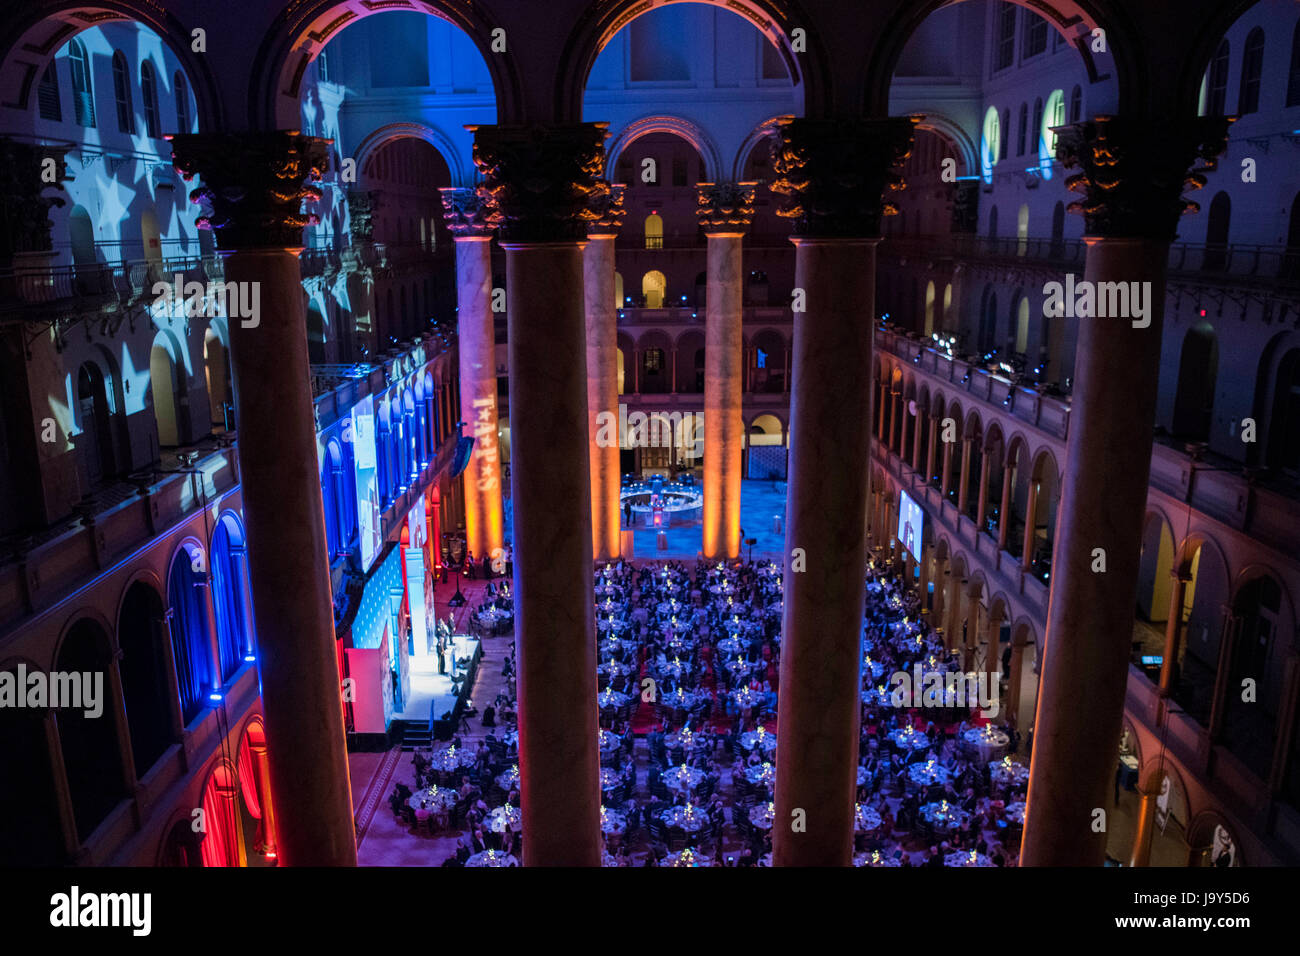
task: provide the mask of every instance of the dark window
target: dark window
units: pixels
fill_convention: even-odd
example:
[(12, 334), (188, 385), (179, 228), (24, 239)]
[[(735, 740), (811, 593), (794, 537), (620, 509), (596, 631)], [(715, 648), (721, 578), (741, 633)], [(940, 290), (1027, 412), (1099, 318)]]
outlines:
[(1300, 105), (1300, 21), (1298, 21), (1293, 33), (1293, 37), (1290, 62), (1286, 104), (1288, 107)]
[(664, 355), (663, 350), (655, 348), (645, 350), (644, 367), (645, 372), (652, 374), (658, 374), (663, 368)]
[(322, 50), (317, 59), (317, 64), (318, 80), (321, 82), (331, 82), (327, 49)]
[(688, 185), (687, 176), (687, 165), (685, 157), (674, 157), (672, 161), (672, 165), (673, 187), (683, 187)]
[(1216, 116), (1225, 114), (1226, 96), (1229, 62), (1229, 44), (1225, 38), (1219, 45), (1208, 69), (1206, 108), (1206, 115)]
[(56, 61), (51, 61), (47, 66), (40, 79), (38, 89), (39, 112), (42, 119), (56, 121), (62, 121), (61, 108), (58, 84)]
[(1040, 142), (1044, 108), (1042, 99), (1038, 98), (1035, 102), (1033, 114), (1033, 124), (1031, 128), (1030, 141), (1030, 147), (1033, 154), (1036, 156), (1040, 153)]
[(142, 97), (147, 135), (151, 138), (161, 138), (161, 134), (158, 107), (156, 75), (152, 63), (146, 60), (141, 67), (141, 77)]
[(999, 160), (1003, 160), (1007, 159), (1008, 155), (1010, 136), (1010, 109), (1004, 109), (1000, 119), (1001, 131), (999, 138), (1000, 142), (999, 155)]
[(134, 135), (135, 127), (129, 74), (125, 58), (121, 52), (115, 52), (112, 61), (112, 67), (116, 108), (118, 126), (120, 132), (130, 135)]
[(75, 39), (69, 44), (69, 59), (71, 71), (74, 100), (74, 120), (80, 126), (91, 128), (95, 127), (95, 117), (90, 62), (83, 44)]
[(1027, 11), (1024, 16), (1022, 26), (1022, 58), (1028, 58), (1045, 52), (1047, 47), (1048, 24), (1045, 19)]
[(1017, 156), (1024, 156), (1026, 145), (1026, 138), (1028, 123), (1028, 104), (1022, 103), (1019, 113), (1019, 131), (1017, 143)]
[(1238, 113), (1243, 115), (1258, 111), (1265, 39), (1263, 30), (1257, 27), (1248, 34), (1243, 58), (1238, 108)]
[(189, 96), (187, 86), (183, 76), (179, 71), (174, 74), (174, 88), (176, 99), (177, 131), (181, 133), (191, 133), (191, 128), (189, 105)]
[(1069, 122), (1073, 124), (1081, 121), (1082, 115), (1082, 91), (1080, 86), (1076, 85), (1071, 92), (1069, 111)]
[(999, 11), (998, 34), (994, 70), (1001, 70), (1009, 67), (1014, 63), (1015, 51), (1015, 37), (1017, 8), (1014, 4), (1003, 2)]

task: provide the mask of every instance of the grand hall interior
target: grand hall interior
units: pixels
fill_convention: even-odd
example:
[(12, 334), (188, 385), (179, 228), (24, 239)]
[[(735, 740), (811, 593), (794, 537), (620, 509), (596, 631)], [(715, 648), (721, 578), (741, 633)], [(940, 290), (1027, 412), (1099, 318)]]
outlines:
[(820, 0), (52, 0), (0, 4), (0, 860), (6, 867), (1243, 868), (1300, 864), (1300, 6), (1289, 0), (881, 0), (868, 4)]

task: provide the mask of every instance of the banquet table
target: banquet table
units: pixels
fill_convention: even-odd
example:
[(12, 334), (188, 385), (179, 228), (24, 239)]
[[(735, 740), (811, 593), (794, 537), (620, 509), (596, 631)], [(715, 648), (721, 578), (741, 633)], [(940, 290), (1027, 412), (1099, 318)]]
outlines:
[(741, 734), (740, 739), (741, 747), (747, 751), (753, 750), (757, 747), (761, 747), (762, 754), (766, 756), (773, 754), (777, 746), (777, 739), (776, 734), (770, 733), (765, 730), (747, 731)]
[(700, 699), (696, 693), (679, 687), (668, 693), (664, 694), (660, 697), (659, 702), (663, 707), (678, 708), (688, 710), (694, 707)]
[(713, 864), (707, 856), (696, 852), (689, 847), (679, 852), (670, 854), (659, 861), (657, 865), (661, 867), (708, 867)]
[(931, 760), (924, 763), (912, 764), (907, 771), (909, 780), (918, 787), (926, 787), (936, 784), (943, 785), (949, 782), (951, 774), (945, 767)]
[(733, 636), (729, 636), (718, 641), (716, 645), (717, 649), (724, 657), (733, 659), (738, 656), (742, 656), (748, 649), (748, 642)]
[(697, 833), (707, 828), (710, 823), (710, 818), (706, 812), (690, 805), (669, 807), (660, 814), (660, 818), (666, 827), (680, 829), (688, 833)]
[(510, 769), (498, 774), (495, 779), (497, 784), (500, 788), (508, 793), (519, 786), (520, 774), (518, 766), (514, 765)]
[(493, 832), (504, 833), (508, 825), (512, 831), (518, 832), (521, 826), (521, 809), (507, 804), (491, 811), (488, 818), (489, 826)]
[(598, 617), (597, 624), (598, 630), (605, 632), (612, 632), (616, 634), (625, 630), (630, 626), (627, 621), (611, 616)]
[(682, 654), (689, 654), (695, 646), (696, 640), (688, 633), (684, 631), (673, 634), (666, 638), (664, 647), (678, 657)]
[(880, 815), (873, 807), (855, 804), (855, 833), (865, 833), (873, 831), (881, 825), (882, 819)]
[(864, 656), (863, 661), (863, 672), (864, 680), (869, 673), (870, 675), (870, 680), (878, 680), (885, 674), (885, 664), (881, 661), (875, 658), (868, 656)]
[(749, 810), (748, 817), (751, 823), (756, 827), (765, 831), (771, 829), (775, 818), (775, 802), (766, 802), (757, 804)]
[(973, 851), (955, 851), (947, 854), (944, 858), (946, 867), (990, 867), (994, 865), (987, 855)]
[(742, 708), (752, 707), (761, 703), (763, 699), (761, 692), (756, 691), (745, 685), (730, 692), (729, 697), (736, 705)]
[(927, 735), (915, 729), (915, 727), (910, 726), (892, 732), (889, 736), (897, 746), (905, 750), (918, 750), (928, 748), (932, 743)]
[(901, 867), (901, 861), (893, 856), (885, 856), (876, 850), (869, 852), (861, 852), (854, 855), (854, 867)]
[(990, 724), (983, 728), (970, 728), (963, 733), (963, 742), (978, 755), (980, 762), (987, 763), (1002, 757), (1010, 743), (1010, 737), (1004, 731), (992, 729)]
[(1006, 805), (1004, 812), (1004, 816), (1009, 822), (1023, 826), (1025, 817), (1025, 812), (1026, 804), (1022, 801), (1014, 801)]
[(683, 660), (679, 658), (675, 658), (671, 660), (662, 659), (656, 663), (656, 669), (659, 673), (674, 677), (679, 679), (691, 672), (692, 668), (692, 664), (689, 659)]
[(610, 679), (621, 676), (625, 676), (632, 671), (632, 666), (611, 660), (607, 660), (599, 665), (597, 669), (599, 673), (606, 675)]
[(770, 762), (763, 763), (747, 766), (744, 771), (745, 778), (752, 784), (764, 786), (770, 788), (774, 786), (776, 777), (775, 766)]
[(602, 729), (599, 732), (599, 748), (602, 754), (607, 756), (617, 750), (623, 741), (618, 735), (606, 730)]
[(890, 706), (890, 692), (888, 688), (882, 685), (882, 686), (871, 687), (861, 692), (861, 700), (863, 704), (880, 707), (881, 706)]
[(668, 751), (683, 751), (689, 754), (706, 751), (712, 748), (713, 742), (712, 735), (684, 729), (667, 734), (663, 741)]
[(989, 765), (991, 779), (994, 784), (1006, 787), (1019, 787), (1027, 783), (1029, 776), (1029, 768), (1007, 757)]
[(937, 831), (948, 831), (958, 828), (970, 818), (970, 814), (959, 806), (943, 801), (938, 801), (925, 804), (919, 808), (919, 815)]
[(487, 850), (473, 855), (465, 863), (465, 867), (515, 867), (519, 865), (518, 860), (512, 855), (495, 850)]
[(477, 758), (474, 750), (469, 748), (458, 748), (452, 746), (433, 753), (430, 758), (430, 765), (434, 768), (446, 772), (450, 772), (463, 767), (471, 767), (475, 765)]
[(610, 658), (616, 656), (624, 650), (627, 644), (623, 639), (613, 636), (604, 638), (599, 642), (598, 649), (599, 653), (602, 658)]
[(608, 852), (608, 850), (602, 850), (602, 867), (620, 867), (624, 865), (619, 858)]
[(601, 709), (617, 709), (627, 705), (629, 701), (628, 696), (620, 692), (607, 689), (598, 695), (598, 702)]
[(620, 811), (609, 809), (602, 805), (600, 813), (600, 824), (602, 834), (607, 836), (622, 835), (627, 830), (627, 822), (626, 815)]
[(679, 765), (670, 768), (663, 773), (661, 778), (669, 789), (679, 792), (688, 793), (698, 787), (705, 777), (704, 772), (696, 768), (683, 765)]
[(601, 768), (600, 773), (601, 790), (607, 792), (611, 791), (618, 787), (622, 782), (622, 778), (618, 772), (609, 768)]
[(660, 602), (656, 607), (656, 611), (665, 618), (671, 618), (672, 616), (682, 612), (687, 607), (683, 603), (674, 598), (670, 600)]
[(730, 672), (734, 678), (742, 678), (747, 675), (756, 665), (749, 662), (743, 658), (738, 656), (727, 661), (725, 665), (726, 670)]
[(435, 786), (415, 791), (406, 803), (413, 809), (451, 809), (457, 802), (459, 798), (457, 791), (451, 788)]

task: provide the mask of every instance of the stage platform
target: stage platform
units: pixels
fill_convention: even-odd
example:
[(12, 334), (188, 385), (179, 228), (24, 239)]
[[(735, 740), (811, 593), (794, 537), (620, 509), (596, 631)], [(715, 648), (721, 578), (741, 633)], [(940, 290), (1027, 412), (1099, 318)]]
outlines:
[(428, 722), (431, 731), (436, 739), (450, 739), (463, 711), (468, 704), (479, 662), (482, 656), (482, 645), (478, 639), (465, 635), (453, 636), (454, 647), (453, 660), (466, 662), (456, 668), (456, 674), (460, 681), (460, 693), (456, 694), (451, 676), (438, 673), (437, 656), (411, 657), (410, 662), (410, 693), (401, 712), (394, 714), (394, 719), (415, 722)]

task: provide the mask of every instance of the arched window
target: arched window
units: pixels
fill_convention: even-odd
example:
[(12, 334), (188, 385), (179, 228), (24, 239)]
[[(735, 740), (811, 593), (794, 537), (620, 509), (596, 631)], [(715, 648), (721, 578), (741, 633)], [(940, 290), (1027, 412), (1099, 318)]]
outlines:
[(651, 270), (644, 274), (642, 282), (642, 293), (645, 298), (645, 307), (652, 309), (663, 308), (666, 295), (666, 276), (658, 270)]
[(1002, 111), (1000, 123), (1001, 128), (1007, 132), (1007, 137), (1000, 137), (999, 160), (1006, 160), (1008, 156), (1010, 128), (1011, 123), (1010, 118), (1010, 111), (1008, 107)]
[(1017, 156), (1023, 156), (1025, 153), (1028, 128), (1028, 107), (1027, 103), (1022, 102), (1019, 113), (1019, 121), (1017, 145)]
[(927, 285), (925, 292), (924, 323), (923, 331), (927, 337), (932, 334), (934, 327), (934, 320), (936, 296), (936, 290), (934, 282), (930, 281)]
[(996, 239), (998, 235), (998, 207), (995, 205), (990, 208), (988, 219), (988, 238), (992, 239)]
[(1294, 29), (1292, 42), (1288, 80), (1286, 106), (1290, 107), (1300, 105), (1300, 20)]
[(119, 132), (129, 135), (135, 135), (135, 124), (129, 72), (125, 57), (120, 51), (115, 51), (112, 60), (112, 70), (117, 120)]
[(663, 218), (653, 211), (644, 221), (645, 249), (663, 249)]
[(1024, 256), (1027, 251), (1027, 243), (1029, 228), (1029, 207), (1027, 203), (1019, 207), (1017, 219), (1017, 256)]
[(1033, 122), (1031, 130), (1030, 150), (1036, 154), (1041, 154), (1043, 146), (1042, 141), (1043, 137), (1042, 133), (1043, 127), (1044, 105), (1041, 97), (1035, 100), (1033, 115)]
[(1004, 1), (1000, 6), (998, 13), (998, 36), (994, 69), (999, 70), (1005, 69), (1013, 65), (1015, 58), (1015, 44), (1017, 8), (1015, 4)]
[(74, 119), (77, 125), (89, 128), (96, 127), (95, 117), (92, 79), (89, 59), (84, 46), (79, 40), (75, 39), (69, 43), (69, 59), (71, 71), (74, 102)]
[(1226, 267), (1231, 208), (1230, 199), (1226, 191), (1221, 191), (1216, 194), (1211, 202), (1207, 219), (1206, 249), (1204, 259), (1204, 269), (1209, 270), (1222, 270)]
[(1291, 349), (1282, 358), (1279, 364), (1274, 385), (1274, 394), (1268, 432), (1269, 456), (1269, 467), (1293, 473), (1300, 471), (1300, 349)]
[(1014, 350), (1018, 354), (1026, 354), (1028, 347), (1028, 338), (1030, 319), (1030, 305), (1028, 297), (1022, 297), (1019, 301), (1017, 315)]
[(992, 351), (996, 345), (997, 300), (990, 284), (984, 288), (980, 325), (979, 346), (980, 351), (986, 353)]
[(142, 99), (147, 137), (156, 139), (161, 137), (160, 119), (159, 115), (156, 73), (150, 60), (145, 60), (141, 66), (141, 79)]
[(187, 725), (199, 714), (214, 683), (210, 650), (209, 620), (204, 596), (206, 592), (203, 570), (205, 557), (200, 549), (188, 544), (178, 551), (171, 564), (168, 589), (171, 638), (183, 720)]
[(1242, 64), (1238, 106), (1238, 114), (1244, 115), (1258, 111), (1265, 40), (1265, 36), (1262, 28), (1256, 27), (1250, 31), (1246, 40)]
[(189, 105), (189, 94), (185, 79), (181, 71), (176, 71), (173, 78), (176, 103), (177, 129), (179, 133), (186, 134), (192, 131)]
[[(104, 680), (104, 690), (110, 697), (101, 701), (102, 712), (91, 716), (85, 708), (71, 707), (57, 710), (57, 724), (68, 788), (70, 794), (78, 838), (84, 842), (126, 794), (127, 782), (123, 778), (116, 721), (112, 712), (118, 702), (110, 689), (110, 681)], [(110, 639), (95, 621), (84, 618), (73, 625), (64, 639), (55, 666), (63, 674), (107, 674), (115, 665)]]
[(1064, 251), (1063, 236), (1065, 217), (1065, 207), (1063, 201), (1058, 201), (1055, 205), (1053, 210), (1051, 230), (1051, 247), (1050, 256), (1054, 258), (1062, 256)]
[(77, 443), (79, 448), (83, 450), (83, 461), (92, 484), (114, 475), (115, 469), (108, 388), (103, 373), (95, 362), (85, 362), (78, 371), (78, 392), (80, 432)]
[(175, 738), (170, 700), (170, 674), (167, 664), (165, 611), (161, 597), (155, 589), (142, 581), (136, 581), (128, 590), (119, 613), (117, 633), (121, 647), (120, 672), (128, 726), (137, 776), (143, 778)]
[(1200, 323), (1186, 334), (1182, 348), (1171, 431), (1174, 437), (1189, 441), (1207, 441), (1210, 435), (1217, 374), (1218, 355), (1216, 334), (1208, 323)]
[(989, 107), (985, 114), (982, 134), (980, 155), (982, 179), (986, 183), (992, 183), (994, 166), (998, 158), (1000, 147), (1000, 120), (998, 110), (994, 107)]
[[(48, 742), (44, 711), (26, 707), (2, 707), (0, 711), (0, 763), (11, 786), (0, 787), (0, 844), (5, 862), (10, 865), (53, 867), (65, 863), (65, 846), (60, 819), (60, 795), (54, 782), (53, 757)], [(21, 687), (17, 660), (5, 666), (3, 680)], [(110, 719), (106, 713), (96, 724)], [(35, 669), (29, 662), (27, 674)]]
[(42, 74), (38, 87), (38, 104), (40, 117), (45, 120), (60, 122), (62, 118), (60, 97), (58, 84), (57, 61), (51, 60)]
[(1219, 116), (1225, 113), (1230, 49), (1226, 37), (1218, 47), (1207, 70), (1206, 85), (1206, 93), (1204, 115)]
[(252, 620), (249, 604), (248, 571), (243, 532), (237, 518), (227, 512), (218, 522), (211, 546), (212, 594), (218, 631), (218, 643), (220, 675), (223, 682), (230, 679), (253, 649)]

